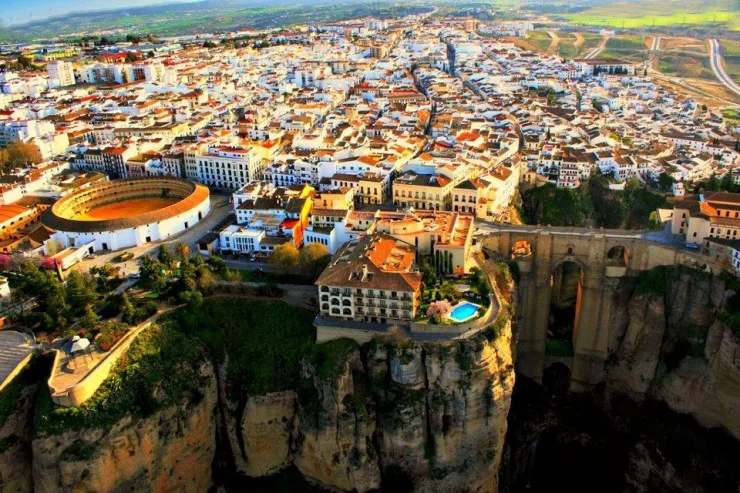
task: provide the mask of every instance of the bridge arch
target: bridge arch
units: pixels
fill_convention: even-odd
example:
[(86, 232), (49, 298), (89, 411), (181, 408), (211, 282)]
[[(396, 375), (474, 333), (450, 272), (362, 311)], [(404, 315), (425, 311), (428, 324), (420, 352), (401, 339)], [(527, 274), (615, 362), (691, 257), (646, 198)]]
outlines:
[(549, 282), (547, 326), (545, 340), (545, 356), (566, 358), (573, 357), (581, 315), (581, 305), (584, 289), (584, 281), (587, 274), (587, 267), (582, 260), (572, 256), (565, 256), (552, 263)]
[(620, 244), (612, 246), (607, 252), (606, 257), (606, 264), (609, 265), (622, 267), (626, 267), (629, 265), (630, 253), (628, 248)]
[(533, 257), (534, 251), (532, 243), (528, 239), (520, 238), (518, 239), (514, 239), (509, 254), (510, 259), (518, 261), (523, 260), (529, 260)]

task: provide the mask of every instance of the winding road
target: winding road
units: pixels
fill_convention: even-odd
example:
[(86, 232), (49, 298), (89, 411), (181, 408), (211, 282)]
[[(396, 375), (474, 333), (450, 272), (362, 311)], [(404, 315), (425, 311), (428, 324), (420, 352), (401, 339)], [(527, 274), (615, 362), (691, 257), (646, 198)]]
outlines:
[(710, 61), (712, 69), (719, 80), (724, 85), (732, 92), (740, 98), (740, 88), (726, 72), (722, 63), (721, 45), (717, 39), (709, 39), (710, 51)]
[(594, 59), (603, 52), (606, 48), (607, 43), (610, 37), (605, 35), (604, 37), (598, 46), (589, 52), (584, 58), (587, 59)]

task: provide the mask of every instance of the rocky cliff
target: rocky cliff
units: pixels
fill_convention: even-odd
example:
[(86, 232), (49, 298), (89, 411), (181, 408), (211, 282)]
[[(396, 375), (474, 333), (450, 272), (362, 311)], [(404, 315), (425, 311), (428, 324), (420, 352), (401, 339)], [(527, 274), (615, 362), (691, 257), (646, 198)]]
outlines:
[(198, 492), (207, 491), (212, 484), (211, 466), (215, 453), (217, 391), (213, 366), (206, 361), (200, 368), (201, 385), (199, 399), (187, 399), (177, 405), (167, 407), (143, 419), (135, 419), (128, 415), (109, 427), (94, 427), (55, 434), (39, 434), (33, 441), (32, 460), (34, 492), (135, 491), (185, 491)]
[(728, 309), (739, 309), (727, 306), (734, 294), (722, 277), (675, 267), (666, 269), (658, 269), (644, 275), (639, 279), (625, 279), (614, 295), (610, 332), (610, 357), (605, 368), (607, 388), (627, 394), (638, 400), (648, 397), (663, 401), (674, 411), (690, 414), (706, 427), (721, 426), (740, 440), (740, 340), (726, 321)]
[[(115, 399), (114, 391), (147, 402), (134, 413), (106, 403), (100, 395), (81, 408), (55, 409), (41, 389), (34, 404), (34, 388), (26, 387), (27, 396), (0, 428), (2, 442), (0, 476), (4, 491), (171, 491), (204, 492), (226, 479), (239, 489), (247, 478), (263, 478), (288, 470), (297, 470), (310, 482), (334, 490), (363, 492), (388, 487), (419, 491), (496, 491), (514, 379), (511, 328), (507, 321), (469, 340), (421, 343), (396, 335), (361, 346), (347, 339), (312, 347), (302, 360), (297, 388), (251, 396), (248, 384), (230, 375), (228, 356), (214, 364), (208, 358), (190, 361), (182, 354), (163, 373), (151, 366), (165, 381), (138, 367), (160, 362), (136, 353), (104, 387), (105, 399)], [(165, 386), (167, 373), (188, 371), (188, 385)], [(148, 334), (133, 351), (155, 347), (157, 331)], [(182, 344), (182, 337), (171, 330), (162, 332), (174, 344)], [(178, 400), (168, 399), (167, 389), (177, 389)], [(205, 353), (196, 350), (192, 358), (203, 358)], [(123, 399), (131, 407), (130, 397)]]
[(421, 343), (398, 339), (377, 341), (361, 347), (347, 340), (329, 342), (303, 363), (303, 383), (299, 389), (251, 397), (242, 405), (224, 399), (229, 408), (227, 430), (237, 472), (246, 476), (257, 477), (272, 474), (293, 465), (311, 482), (342, 491), (370, 491), (388, 484), (413, 486), (416, 491), (497, 491), (497, 475), (507, 426), (506, 422), (514, 380), (511, 330), (507, 323), (498, 336), (490, 341), (483, 336), (468, 341), (439, 343)]
[(14, 409), (5, 416), (0, 429), (0, 491), (7, 492), (24, 492), (31, 491), (33, 487), (31, 460), (32, 421), (34, 396), (38, 385), (33, 384), (14, 392), (11, 388), (12, 397), (16, 400)]

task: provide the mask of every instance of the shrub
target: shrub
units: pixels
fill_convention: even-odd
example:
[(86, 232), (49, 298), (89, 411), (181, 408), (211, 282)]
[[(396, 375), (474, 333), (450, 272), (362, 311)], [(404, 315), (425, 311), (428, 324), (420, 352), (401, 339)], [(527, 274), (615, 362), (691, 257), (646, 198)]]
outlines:
[(61, 453), (60, 459), (63, 461), (86, 461), (91, 459), (95, 452), (95, 446), (89, 443), (79, 439), (77, 439)]
[(452, 307), (451, 303), (447, 300), (439, 300), (431, 303), (427, 309), (426, 315), (430, 317), (432, 321), (436, 323), (440, 323), (446, 314), (451, 313)]
[(99, 325), (99, 333), (95, 340), (102, 351), (109, 351), (117, 341), (121, 339), (126, 334), (130, 328), (128, 325), (115, 322), (107, 322)]
[(636, 294), (657, 295), (661, 295), (665, 293), (666, 279), (666, 267), (660, 266), (647, 271), (641, 272), (638, 278), (638, 283), (635, 289)]
[(312, 356), (313, 364), (314, 362), (317, 377), (323, 380), (335, 380), (341, 376), (349, 352), (359, 347), (356, 341), (349, 339), (337, 339), (321, 344), (317, 344), (314, 349)]

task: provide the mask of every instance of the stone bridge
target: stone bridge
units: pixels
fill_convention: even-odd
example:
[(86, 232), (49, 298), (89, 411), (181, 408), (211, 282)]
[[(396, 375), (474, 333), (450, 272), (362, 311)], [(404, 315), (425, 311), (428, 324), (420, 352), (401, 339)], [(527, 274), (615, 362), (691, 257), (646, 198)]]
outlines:
[[(518, 286), (518, 333), (517, 366), (519, 371), (538, 382), (542, 381), (543, 371), (554, 361), (562, 360), (571, 369), (571, 389), (585, 390), (601, 381), (608, 348), (610, 319), (613, 311), (614, 293), (622, 277), (664, 265), (680, 264), (708, 268), (716, 272), (720, 267), (712, 259), (697, 252), (652, 240), (649, 233), (636, 231), (496, 225), (483, 222), (476, 233), (477, 243), (490, 255), (504, 261), (516, 261), (521, 272), (521, 279)], [(580, 273), (573, 325), (573, 358), (548, 358), (545, 352), (555, 271), (568, 261), (578, 266)]]

